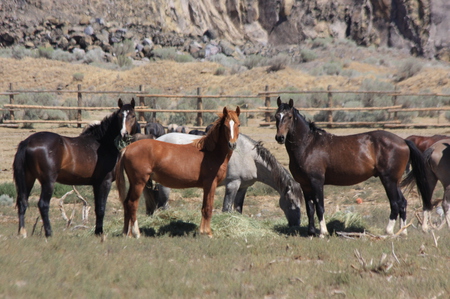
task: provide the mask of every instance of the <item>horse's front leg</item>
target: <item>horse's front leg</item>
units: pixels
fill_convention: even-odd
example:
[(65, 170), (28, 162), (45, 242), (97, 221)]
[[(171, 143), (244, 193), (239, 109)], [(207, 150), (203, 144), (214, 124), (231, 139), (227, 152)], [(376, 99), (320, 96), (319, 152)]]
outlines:
[(110, 174), (99, 184), (93, 185), (94, 198), (95, 204), (96, 223), (95, 230), (95, 235), (99, 235), (103, 234), (103, 223), (105, 214), (107, 198), (109, 194), (111, 188), (112, 182), (112, 175)]
[(226, 186), (225, 194), (223, 203), (222, 212), (231, 212), (233, 209), (233, 204), (236, 209), (236, 195), (240, 186), (240, 181), (238, 180), (234, 180), (227, 183)]
[(325, 210), (324, 203), (324, 194), (323, 189), (324, 183), (324, 179), (314, 179), (312, 180), (311, 181), (312, 187), (314, 191), (314, 200), (313, 200), (316, 206), (316, 211), (319, 223), (320, 229), (320, 233), (319, 237), (323, 238), (324, 236), (328, 236), (329, 234), (324, 217)]
[(308, 235), (312, 236), (316, 236), (316, 231), (314, 218), (315, 212), (314, 195), (312, 191), (308, 192), (304, 192), (305, 200), (306, 211), (308, 218)]
[(202, 214), (202, 218), (200, 226), (200, 234), (206, 234), (210, 237), (212, 237), (211, 222), (215, 191), (217, 184), (216, 180), (209, 186), (204, 187), (203, 191), (204, 191), (203, 197)]

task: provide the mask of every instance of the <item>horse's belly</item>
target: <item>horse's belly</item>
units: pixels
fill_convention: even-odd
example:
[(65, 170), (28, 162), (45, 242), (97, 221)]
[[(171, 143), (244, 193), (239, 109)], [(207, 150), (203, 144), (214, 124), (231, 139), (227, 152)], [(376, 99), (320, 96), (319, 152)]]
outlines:
[(186, 177), (168, 176), (154, 173), (153, 175), (152, 173), (151, 179), (164, 186), (170, 188), (178, 189), (182, 189), (196, 187), (202, 187), (202, 183), (196, 178), (192, 177), (193, 178)]
[(58, 175), (57, 180), (56, 180), (58, 183), (70, 185), (92, 185), (92, 172), (90, 173), (79, 173), (81, 174), (76, 173), (72, 173), (61, 171)]
[(354, 185), (367, 180), (368, 179), (374, 175), (371, 173), (369, 174), (355, 174), (351, 175), (333, 174), (325, 175), (325, 180), (324, 184), (327, 185), (347, 186)]

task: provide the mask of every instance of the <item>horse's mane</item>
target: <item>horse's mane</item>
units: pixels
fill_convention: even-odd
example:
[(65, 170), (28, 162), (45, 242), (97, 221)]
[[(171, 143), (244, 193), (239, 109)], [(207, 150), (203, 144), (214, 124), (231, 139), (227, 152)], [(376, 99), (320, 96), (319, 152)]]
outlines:
[(222, 123), (223, 125), (224, 118), (222, 114), (218, 114), (219, 118), (213, 123), (211, 128), (204, 137), (201, 138), (197, 140), (193, 141), (193, 144), (199, 148), (199, 149), (207, 151), (212, 151), (214, 150), (219, 139), (220, 127)]
[(311, 121), (307, 120), (305, 116), (298, 111), (294, 106), (293, 108), (294, 110), (296, 114), (297, 114), (308, 124), (310, 131), (314, 133), (315, 132), (327, 132), (324, 129), (317, 127), (313, 121)]
[(105, 117), (104, 118), (99, 124), (92, 124), (85, 128), (81, 134), (79, 135), (82, 136), (91, 136), (96, 139), (102, 139), (107, 133), (110, 126), (117, 118), (117, 116), (119, 112), (119, 110), (118, 110), (113, 113), (112, 114)]
[[(269, 150), (264, 147), (262, 141), (254, 141), (245, 135), (240, 133), (240, 139), (243, 135), (253, 142), (258, 155), (270, 168), (274, 178), (274, 179), (279, 191), (282, 187), (287, 185), (286, 182), (290, 182), (294, 180), (290, 173), (285, 169), (271, 153)], [(296, 183), (290, 184), (292, 188), (294, 193), (299, 197), (297, 198), (302, 198), (302, 191), (300, 185)]]

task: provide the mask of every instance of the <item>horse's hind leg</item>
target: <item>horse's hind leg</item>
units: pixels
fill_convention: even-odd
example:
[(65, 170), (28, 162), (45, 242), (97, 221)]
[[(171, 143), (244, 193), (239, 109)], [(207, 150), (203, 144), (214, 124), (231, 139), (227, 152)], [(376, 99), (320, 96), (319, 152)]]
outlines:
[(27, 236), (27, 233), (25, 227), (25, 215), (28, 205), (28, 199), (33, 186), (35, 181), (35, 179), (27, 179), (25, 185), (17, 186), (17, 203), (18, 213), (19, 223), (18, 234), (24, 238), (28, 237)]
[(144, 188), (145, 188), (146, 180), (138, 184), (134, 183), (134, 184), (130, 182), (130, 188), (126, 197), (125, 201), (123, 202), (124, 210), (124, 227), (123, 234), (127, 236), (133, 235), (136, 239), (140, 237), (140, 233), (136, 214), (138, 207), (139, 203), (139, 199), (142, 193)]
[(40, 198), (38, 204), (39, 209), (43, 223), (45, 234), (46, 237), (50, 237), (52, 234), (51, 223), (50, 225), (49, 214), (50, 200), (53, 194), (55, 181), (51, 180), (43, 182), (41, 182), (41, 193)]
[(442, 205), (444, 211), (445, 219), (449, 228), (450, 228), (450, 185), (445, 188), (444, 196), (443, 200)]
[[(380, 176), (380, 178), (390, 203), (391, 212), (389, 218), (389, 222), (386, 229), (387, 234), (392, 235), (394, 234), (394, 229), (396, 220), (400, 214), (400, 227), (403, 228), (406, 224), (406, 212), (407, 202), (402, 193), (398, 185), (392, 178)], [(402, 234), (406, 235), (408, 230), (404, 229), (402, 232)]]

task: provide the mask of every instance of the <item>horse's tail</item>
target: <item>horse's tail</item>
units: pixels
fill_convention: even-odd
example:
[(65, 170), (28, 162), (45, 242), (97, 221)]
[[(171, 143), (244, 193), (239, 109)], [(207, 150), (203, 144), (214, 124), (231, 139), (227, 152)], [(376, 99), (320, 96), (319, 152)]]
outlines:
[(123, 203), (125, 199), (126, 195), (126, 183), (124, 173), (124, 165), (123, 158), (127, 148), (124, 148), (121, 152), (120, 158), (119, 159), (116, 165), (115, 175), (116, 179), (116, 184), (121, 202)]
[(16, 188), (17, 193), (17, 197), (16, 206), (18, 205), (18, 202), (21, 197), (20, 195), (27, 190), (25, 169), (26, 167), (26, 154), (28, 143), (27, 139), (23, 141), (18, 144), (18, 149), (15, 155), (13, 163), (13, 176)]
[(409, 140), (405, 140), (410, 150), (410, 160), (412, 167), (412, 169), (403, 180), (401, 184), (402, 187), (411, 187), (412, 183), (415, 181), (420, 194), (422, 198), (423, 205), (423, 209), (428, 211), (432, 209), (432, 202), (431, 200), (432, 194), (429, 182), (427, 178), (427, 167), (426, 162), (425, 155), (420, 152), (413, 142)]

